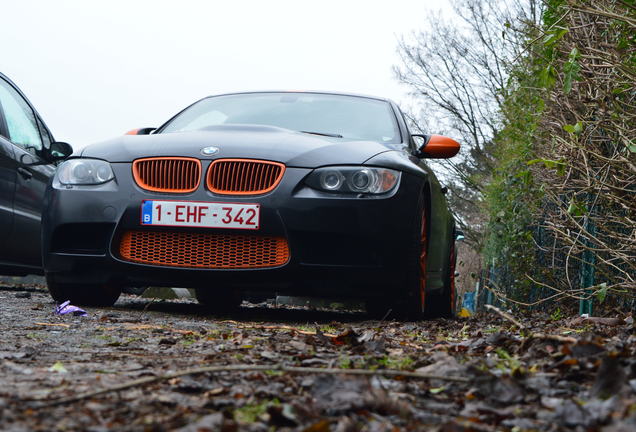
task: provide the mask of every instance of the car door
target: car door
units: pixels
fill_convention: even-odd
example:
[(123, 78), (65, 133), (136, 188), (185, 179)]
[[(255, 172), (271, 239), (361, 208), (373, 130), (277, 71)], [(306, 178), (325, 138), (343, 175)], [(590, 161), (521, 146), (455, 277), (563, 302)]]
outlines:
[[(13, 227), (13, 204), (16, 182), (16, 173), (14, 169), (14, 155), (11, 143), (4, 138), (3, 133), (5, 129), (2, 116), (0, 114), (0, 238), (4, 242), (4, 246), (8, 246), (6, 242), (8, 238), (12, 235)], [(4, 262), (9, 260), (10, 252), (10, 247), (0, 247), (0, 263)], [(0, 105), (0, 111), (2, 110)]]
[[(0, 115), (3, 119), (2, 148), (9, 148), (10, 154), (3, 161), (3, 170), (8, 173), (13, 172), (14, 189), (12, 203), (13, 219), (10, 231), (3, 240), (5, 261), (29, 267), (41, 267), (41, 213), (46, 187), (56, 168), (43, 158), (44, 150), (52, 141), (50, 134), (37, 114), (22, 94), (7, 80), (0, 76)], [(5, 186), (6, 191), (10, 189), (10, 179)]]

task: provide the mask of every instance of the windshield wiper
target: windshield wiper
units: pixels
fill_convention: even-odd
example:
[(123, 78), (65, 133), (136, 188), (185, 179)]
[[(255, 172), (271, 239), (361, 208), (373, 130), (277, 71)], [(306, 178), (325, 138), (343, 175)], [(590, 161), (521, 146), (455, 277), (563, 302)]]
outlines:
[(343, 136), (339, 134), (326, 133), (310, 131), (299, 131), (302, 133), (310, 134), (315, 135), (331, 137), (339, 138), (343, 138)]

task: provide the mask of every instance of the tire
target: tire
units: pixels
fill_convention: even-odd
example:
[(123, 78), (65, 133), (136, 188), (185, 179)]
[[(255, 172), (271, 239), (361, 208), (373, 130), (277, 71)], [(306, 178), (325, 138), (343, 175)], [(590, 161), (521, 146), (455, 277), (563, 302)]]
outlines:
[(456, 316), (456, 291), (455, 280), (456, 258), (457, 260), (455, 249), (455, 234), (453, 234), (449, 255), (447, 267), (448, 271), (445, 277), (444, 288), (443, 292), (439, 295), (429, 296), (429, 304), (430, 310), (427, 315), (434, 317), (453, 318)]
[(236, 311), (239, 307), (242, 301), (242, 297), (240, 291), (230, 289), (222, 294), (221, 296), (217, 290), (208, 288), (195, 288), (195, 294), (198, 302), (205, 307), (205, 309), (211, 312), (229, 312)]
[(52, 275), (48, 274), (46, 276), (47, 287), (51, 296), (56, 302), (61, 303), (68, 300), (72, 304), (86, 306), (113, 306), (121, 294), (121, 286), (112, 283), (102, 284), (76, 284), (58, 283)]
[(421, 320), (427, 315), (426, 274), (428, 254), (428, 217), (424, 202), (424, 196), (420, 195), (413, 222), (413, 231), (408, 245), (409, 251), (405, 268), (406, 276), (404, 284), (388, 290), (391, 297), (376, 298), (367, 300), (366, 305), (367, 313), (378, 319)]

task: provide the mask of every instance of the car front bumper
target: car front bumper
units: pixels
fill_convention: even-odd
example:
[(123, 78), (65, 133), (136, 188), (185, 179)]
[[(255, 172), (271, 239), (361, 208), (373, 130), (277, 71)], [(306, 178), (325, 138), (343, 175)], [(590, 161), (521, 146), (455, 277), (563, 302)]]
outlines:
[[(388, 287), (403, 286), (405, 264), (408, 259), (407, 246), (412, 239), (417, 197), (422, 187), (420, 178), (403, 173), (398, 188), (385, 197), (340, 197), (319, 192), (305, 186), (303, 180), (312, 169), (288, 168), (279, 186), (269, 194), (253, 196), (224, 196), (212, 194), (202, 186), (192, 194), (172, 194), (148, 192), (138, 187), (132, 179), (130, 163), (113, 163), (116, 180), (103, 185), (66, 187), (54, 180), (48, 191), (43, 218), (43, 260), (45, 271), (61, 283), (88, 284), (115, 282), (130, 286), (204, 287), (221, 290), (229, 286), (254, 291), (265, 291), (307, 296), (313, 295), (347, 297), (368, 296), (386, 293)], [(201, 232), (202, 228), (152, 227), (140, 225), (141, 202), (148, 199), (244, 203), (258, 203), (261, 209), (260, 228), (252, 235), (282, 237), (287, 239), (291, 257), (285, 265), (271, 268), (235, 269), (216, 269), (173, 267), (137, 263), (124, 260), (119, 252), (119, 244), (123, 233), (130, 230)], [(205, 228), (206, 232), (232, 235), (235, 230)]]

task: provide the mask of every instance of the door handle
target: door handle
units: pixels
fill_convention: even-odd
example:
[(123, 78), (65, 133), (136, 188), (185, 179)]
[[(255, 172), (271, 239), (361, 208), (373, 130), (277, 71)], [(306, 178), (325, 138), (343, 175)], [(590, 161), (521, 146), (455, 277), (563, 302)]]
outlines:
[(17, 171), (24, 179), (28, 180), (32, 178), (33, 176), (32, 172), (27, 169), (22, 167), (18, 167), (17, 170)]

